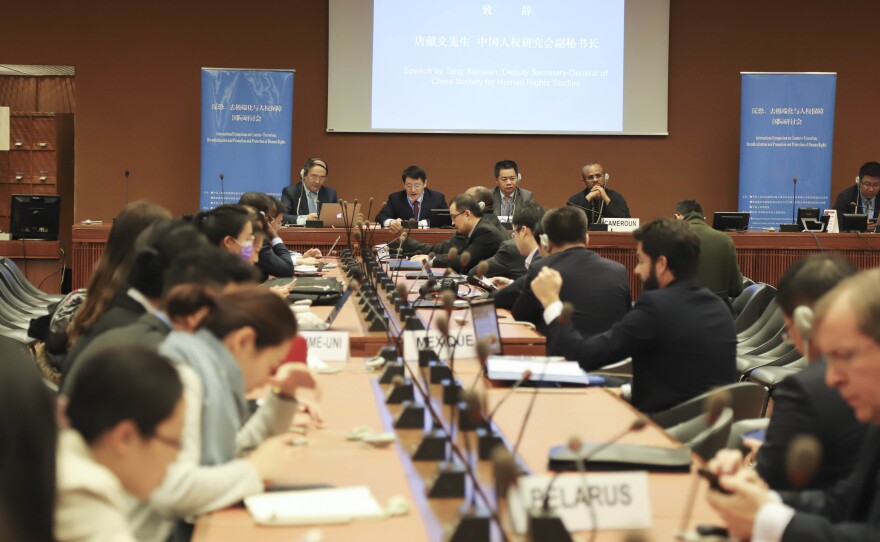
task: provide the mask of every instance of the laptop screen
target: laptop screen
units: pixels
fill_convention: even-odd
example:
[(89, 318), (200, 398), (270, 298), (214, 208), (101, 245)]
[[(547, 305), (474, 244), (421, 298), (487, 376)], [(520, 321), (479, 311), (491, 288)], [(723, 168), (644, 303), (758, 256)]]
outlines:
[(471, 302), (471, 312), (475, 333), (477, 337), (488, 341), (490, 348), (489, 350), (491, 355), (502, 355), (502, 349), (499, 325), (494, 300), (485, 300)]
[(350, 297), (352, 289), (349, 287), (347, 287), (328, 316), (326, 323), (327, 327), (329, 328), (348, 299)]

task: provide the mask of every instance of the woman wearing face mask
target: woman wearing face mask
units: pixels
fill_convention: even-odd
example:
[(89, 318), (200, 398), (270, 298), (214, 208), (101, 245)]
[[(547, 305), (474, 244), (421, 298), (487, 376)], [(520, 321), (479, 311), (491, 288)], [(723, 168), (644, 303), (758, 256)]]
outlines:
[(131, 496), (145, 500), (162, 481), (170, 464), (174, 462), (181, 446), (181, 434), (185, 410), (179, 373), (166, 358), (141, 346), (121, 345), (104, 349), (84, 357), (78, 370), (81, 376), (67, 390), (65, 414), (70, 426), (60, 433), (58, 448), (57, 495), (55, 518), (55, 536), (58, 541), (87, 541), (110, 540), (126, 542), (135, 540), (126, 516)]
[(194, 221), (196, 226), (208, 239), (210, 243), (232, 253), (239, 255), (246, 261), (254, 260), (255, 233), (251, 213), (244, 205), (222, 205), (212, 210), (201, 212), (196, 215)]
[[(180, 370), (188, 406), (181, 453), (162, 485), (145, 505), (132, 512), (130, 518), (139, 541), (164, 541), (175, 528), (175, 539), (185, 539), (192, 527), (181, 521), (176, 526), (166, 518), (185, 518), (226, 507), (263, 490), (283, 473), (295, 472), (294, 458), (289, 453), (291, 436), (285, 433), (297, 408), (296, 389), (316, 387), (311, 374), (300, 364), (289, 364), (279, 367), (296, 333), (296, 321), (287, 304), (265, 288), (251, 287), (216, 297), (200, 327), (194, 334), (176, 331), (169, 334), (159, 351), (176, 361)], [(245, 393), (268, 383), (272, 385), (259, 408), (248, 420)], [(245, 459), (241, 453), (254, 449)]]

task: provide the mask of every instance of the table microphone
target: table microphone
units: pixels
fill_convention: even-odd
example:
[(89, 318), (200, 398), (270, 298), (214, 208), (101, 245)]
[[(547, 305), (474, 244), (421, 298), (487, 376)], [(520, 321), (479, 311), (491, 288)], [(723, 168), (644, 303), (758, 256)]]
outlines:
[(125, 189), (125, 195), (124, 197), (125, 201), (125, 205), (127, 205), (129, 201), (129, 181), (130, 171), (126, 169), (125, 171), (124, 169)]
[(223, 172), (219, 173), (219, 178), (221, 186), (221, 205), (226, 203), (225, 187), (224, 182), (225, 175), (222, 173)]
[(797, 177), (793, 177), (793, 190), (792, 213), (792, 224), (796, 224), (796, 215), (795, 211), (796, 201), (796, 193)]
[(495, 415), (501, 406), (510, 397), (524, 384), (530, 380), (534, 373), (529, 369), (523, 370), (523, 372), (519, 380), (517, 380), (490, 412), (486, 419), (487, 425), (491, 425)]

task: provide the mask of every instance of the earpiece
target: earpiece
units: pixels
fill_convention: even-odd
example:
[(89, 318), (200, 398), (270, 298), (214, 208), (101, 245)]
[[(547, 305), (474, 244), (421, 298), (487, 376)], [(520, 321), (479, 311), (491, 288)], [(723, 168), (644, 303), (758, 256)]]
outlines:
[(485, 202), (481, 201), (479, 201), (478, 204), (479, 209), (482, 211), (485, 209)]
[(860, 185), (860, 176), (856, 176), (855, 181), (855, 183), (857, 186)]
[(549, 237), (545, 234), (541, 234), (539, 237), (539, 241), (542, 249), (546, 252), (549, 252), (550, 248), (550, 246)]
[(604, 178), (605, 182), (607, 183), (609, 181), (610, 177), (611, 176), (607, 173), (605, 173)]
[(521, 181), (521, 174), (517, 173), (517, 182)]
[(798, 332), (805, 341), (809, 341), (811, 338), (814, 316), (814, 314), (811, 308), (805, 305), (802, 305), (795, 308), (792, 317), (794, 325)]

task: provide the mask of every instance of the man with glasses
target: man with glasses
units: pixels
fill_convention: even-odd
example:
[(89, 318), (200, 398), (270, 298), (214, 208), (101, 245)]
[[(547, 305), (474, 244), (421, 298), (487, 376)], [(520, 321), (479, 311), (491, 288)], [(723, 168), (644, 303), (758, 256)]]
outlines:
[(493, 192), (493, 204), (492, 211), (495, 216), (502, 217), (503, 221), (509, 223), (517, 208), (530, 203), (534, 203), (534, 196), (532, 192), (519, 187), (521, 176), (516, 162), (509, 160), (503, 160), (496, 163), (494, 167), (494, 175), (497, 185)]
[(581, 168), (582, 180), (586, 188), (569, 197), (568, 204), (581, 208), (587, 213), (590, 223), (600, 222), (602, 218), (630, 218), (630, 212), (623, 196), (617, 192), (606, 187), (610, 177), (605, 171), (603, 166), (598, 163), (588, 163)]
[(404, 170), (401, 176), (404, 186), (403, 190), (389, 194), (386, 202), (376, 217), (375, 221), (395, 233), (403, 231), (403, 222), (415, 218), (418, 223), (419, 227), (430, 227), (430, 213), (432, 209), (447, 209), (448, 206), (443, 193), (429, 189), (426, 173), (420, 166), (412, 165)]
[(839, 216), (843, 214), (866, 214), (868, 218), (868, 231), (875, 231), (880, 213), (877, 208), (878, 201), (877, 196), (880, 191), (880, 162), (867, 162), (861, 166), (855, 185), (845, 189), (839, 193), (834, 206)]
[(284, 223), (303, 225), (309, 220), (317, 220), (320, 213), (320, 206), (325, 203), (338, 203), (337, 191), (324, 185), (329, 173), (329, 168), (326, 162), (319, 158), (309, 158), (300, 171), (301, 181), (292, 187), (288, 185), (282, 189), (282, 201), (288, 211), (284, 213)]

